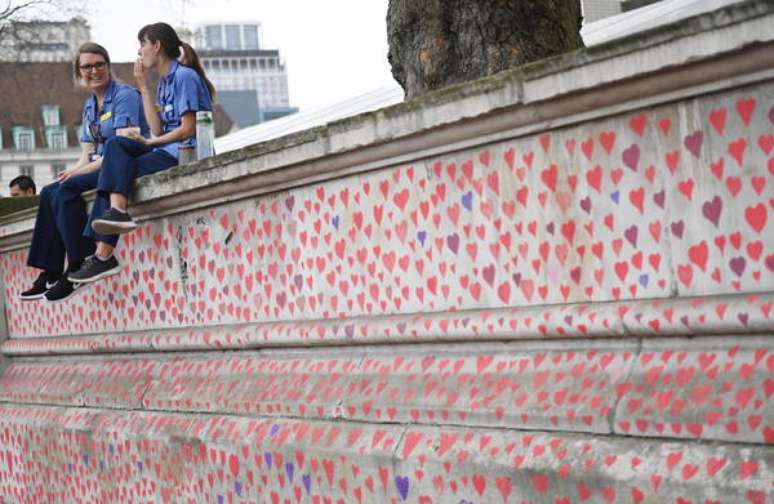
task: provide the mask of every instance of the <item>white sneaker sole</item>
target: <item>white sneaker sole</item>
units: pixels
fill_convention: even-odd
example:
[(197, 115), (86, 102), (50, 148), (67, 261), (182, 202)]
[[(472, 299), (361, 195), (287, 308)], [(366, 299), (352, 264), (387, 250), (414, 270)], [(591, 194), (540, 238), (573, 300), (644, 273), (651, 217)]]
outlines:
[(137, 225), (135, 221), (127, 222), (121, 222), (105, 221), (97, 219), (92, 222), (91, 226), (94, 231), (99, 234), (104, 235), (124, 234), (132, 231), (136, 229)]
[(25, 296), (19, 295), (19, 299), (23, 301), (34, 301), (42, 298), (46, 295), (44, 291), (43, 293), (35, 295), (29, 296)]
[(67, 276), (69, 281), (75, 284), (82, 284), (94, 282), (114, 275), (119, 273), (122, 269), (122, 265), (119, 265), (109, 270), (107, 270), (93, 277), (86, 279), (79, 279)]

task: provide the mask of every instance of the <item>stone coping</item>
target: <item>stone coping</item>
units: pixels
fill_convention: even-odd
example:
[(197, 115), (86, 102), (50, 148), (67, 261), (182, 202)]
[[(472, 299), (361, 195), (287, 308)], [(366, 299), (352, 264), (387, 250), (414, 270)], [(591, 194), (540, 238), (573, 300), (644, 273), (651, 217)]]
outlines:
[[(516, 136), (642, 106), (644, 100), (658, 96), (657, 102), (676, 98), (672, 94), (705, 93), (714, 81), (720, 88), (743, 83), (742, 75), (759, 80), (772, 76), (771, 48), (774, 43), (774, 5), (768, 0), (749, 0), (598, 46), (583, 49), (527, 65), (475, 81), (451, 86), (420, 98), (244, 148), (138, 180), (133, 215), (142, 220), (249, 197), (401, 163), (429, 154), (492, 141), (498, 136)], [(0, 217), (0, 250), (26, 246), (36, 213), (35, 208)]]
[(71, 336), (12, 338), (0, 343), (0, 356), (17, 357), (44, 355), (70, 355), (223, 350), (242, 350), (281, 347), (313, 347), (347, 345), (418, 344), (499, 341), (539, 341), (542, 346), (553, 340), (587, 340), (591, 338), (618, 338), (683, 337), (698, 335), (771, 334), (774, 330), (774, 293), (762, 293), (614, 302), (535, 306), (359, 318), (355, 320), (317, 320), (232, 324), (207, 327), (190, 327)]

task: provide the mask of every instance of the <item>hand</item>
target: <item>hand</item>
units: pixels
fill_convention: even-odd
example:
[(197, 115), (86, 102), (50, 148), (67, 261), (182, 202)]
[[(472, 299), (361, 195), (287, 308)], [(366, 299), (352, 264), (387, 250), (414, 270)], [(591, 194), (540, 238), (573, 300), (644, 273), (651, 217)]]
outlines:
[(116, 129), (116, 135), (125, 137), (142, 144), (147, 144), (147, 139), (141, 135), (139, 127), (128, 127)]
[(134, 64), (133, 72), (134, 76), (138, 89), (142, 92), (147, 91), (148, 87), (146, 78), (143, 67), (141, 58), (137, 58)]
[(76, 169), (68, 169), (62, 171), (57, 174), (57, 179), (60, 183), (65, 181), (75, 176), (79, 175), (78, 170)]

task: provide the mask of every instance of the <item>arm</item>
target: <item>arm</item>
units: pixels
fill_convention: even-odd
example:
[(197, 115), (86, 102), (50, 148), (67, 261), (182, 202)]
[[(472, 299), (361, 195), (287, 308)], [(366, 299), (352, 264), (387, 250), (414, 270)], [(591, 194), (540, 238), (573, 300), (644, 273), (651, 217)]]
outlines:
[(196, 136), (196, 110), (210, 110), (211, 106), (209, 100), (203, 102), (200, 98), (203, 84), (198, 76), (190, 72), (180, 73), (176, 76), (174, 87), (174, 109), (180, 113), (180, 125), (176, 128), (163, 134), (156, 134), (150, 139), (134, 139), (150, 146), (162, 145), (186, 140)]
[(150, 138), (143, 137), (135, 131), (126, 132), (126, 136), (138, 142), (152, 147), (185, 140), (196, 135), (196, 116), (194, 112), (187, 112), (181, 116), (181, 125), (173, 130), (159, 136), (154, 136)]
[(134, 69), (134, 74), (138, 88), (141, 94), (142, 100), (142, 105), (144, 113), (152, 134), (155, 136), (161, 135), (162, 131), (162, 123), (154, 103), (154, 97), (148, 86), (143, 67), (140, 58), (135, 62)]
[(91, 143), (84, 142), (80, 144), (82, 148), (80, 157), (76, 163), (72, 168), (60, 172), (57, 176), (57, 181), (62, 182), (73, 177), (86, 174), (101, 169), (102, 159), (101, 157), (93, 161), (89, 161), (89, 155), (93, 149), (93, 144)]
[(142, 98), (138, 90), (126, 87), (121, 87), (114, 95), (112, 106), (112, 124), (117, 135), (121, 135), (121, 131), (127, 128), (141, 127), (144, 118)]
[(183, 141), (196, 135), (196, 114), (193, 112), (189, 112), (182, 115), (181, 120), (181, 125), (173, 130), (160, 136), (155, 136), (149, 139), (146, 139), (145, 143), (150, 146), (164, 145), (172, 142)]

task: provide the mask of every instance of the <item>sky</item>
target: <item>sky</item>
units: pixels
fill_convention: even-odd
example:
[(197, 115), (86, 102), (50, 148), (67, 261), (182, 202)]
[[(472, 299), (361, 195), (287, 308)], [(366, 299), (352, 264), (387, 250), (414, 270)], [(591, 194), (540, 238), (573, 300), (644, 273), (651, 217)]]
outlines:
[(252, 0), (128, 0), (89, 0), (84, 15), (90, 23), (93, 40), (105, 46), (115, 62), (134, 61), (137, 48), (136, 32), (145, 24), (163, 20), (174, 26), (192, 27), (205, 21), (258, 21), (261, 25), (263, 48), (278, 49), (287, 69), (290, 105), (306, 110), (320, 108), (382, 87), (397, 86), (391, 75), (387, 60), (386, 15), (388, 0)]

